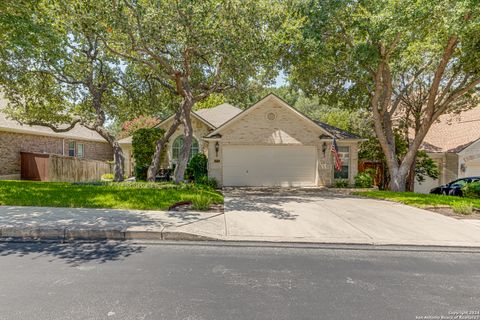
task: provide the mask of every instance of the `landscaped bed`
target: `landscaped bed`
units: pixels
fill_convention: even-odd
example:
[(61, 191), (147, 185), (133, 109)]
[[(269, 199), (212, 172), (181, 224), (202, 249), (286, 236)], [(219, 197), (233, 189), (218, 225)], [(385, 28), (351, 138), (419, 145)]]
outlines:
[(75, 207), (84, 208), (107, 208), (153, 210), (165, 210), (179, 202), (192, 202), (194, 209), (204, 210), (212, 205), (223, 203), (223, 196), (218, 192), (208, 187), (184, 184), (180, 185), (169, 183), (144, 183), (140, 182), (104, 183), (77, 183), (18, 181), (0, 181), (0, 205), (23, 206)]
[(451, 196), (430, 194), (422, 194), (410, 192), (373, 191), (361, 191), (359, 192), (352, 192), (352, 194), (373, 198), (393, 201), (433, 211), (450, 216), (474, 218), (480, 218), (480, 198), (471, 198)]

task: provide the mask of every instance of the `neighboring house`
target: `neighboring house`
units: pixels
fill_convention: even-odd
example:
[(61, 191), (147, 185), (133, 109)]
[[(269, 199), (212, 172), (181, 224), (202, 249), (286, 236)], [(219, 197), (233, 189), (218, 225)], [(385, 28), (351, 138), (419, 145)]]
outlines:
[(20, 179), (21, 163), (20, 152), (42, 153), (68, 156), (89, 159), (105, 161), (113, 159), (111, 148), (99, 134), (84, 127), (78, 125), (70, 131), (63, 133), (56, 133), (47, 127), (22, 125), (15, 121), (7, 118), (2, 111), (6, 104), (6, 101), (0, 97), (0, 179)]
[[(326, 124), (309, 119), (272, 93), (244, 111), (228, 104), (223, 104), (213, 108), (199, 110), (192, 113), (192, 123), (194, 130), (194, 138), (191, 154), (201, 152), (207, 155), (208, 161), (209, 176), (216, 179), (222, 186), (318, 186), (331, 185), (335, 178), (348, 179), (352, 184), (358, 169), (358, 143), (362, 140), (357, 136)], [(179, 127), (170, 140), (166, 158), (162, 164), (162, 168), (170, 168), (177, 163), (183, 142), (183, 127)], [(343, 164), (341, 173), (334, 171), (331, 149), (333, 138), (336, 138)], [(127, 169), (132, 174), (133, 164), (131, 156), (131, 137), (119, 140), (127, 159)], [(173, 116), (157, 125), (162, 128), (169, 129)]]
[(439, 168), (439, 179), (434, 180), (428, 177), (421, 183), (415, 180), (415, 191), (421, 193), (428, 193), (431, 189), (440, 185), (445, 184), (459, 178), (471, 176), (480, 176), (480, 106), (459, 115), (444, 115), (440, 117), (439, 121), (433, 124), (422, 145), (421, 149), (425, 150), (428, 154), (437, 164)]

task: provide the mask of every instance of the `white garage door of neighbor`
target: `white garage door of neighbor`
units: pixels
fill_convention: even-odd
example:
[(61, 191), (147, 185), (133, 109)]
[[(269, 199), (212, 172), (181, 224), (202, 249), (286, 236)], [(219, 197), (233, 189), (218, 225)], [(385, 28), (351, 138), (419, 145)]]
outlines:
[(480, 176), (480, 161), (476, 160), (475, 161), (467, 162), (466, 167), (465, 176), (467, 177), (476, 176)]
[(223, 150), (223, 184), (226, 186), (314, 186), (316, 174), (316, 148), (311, 146), (225, 146)]

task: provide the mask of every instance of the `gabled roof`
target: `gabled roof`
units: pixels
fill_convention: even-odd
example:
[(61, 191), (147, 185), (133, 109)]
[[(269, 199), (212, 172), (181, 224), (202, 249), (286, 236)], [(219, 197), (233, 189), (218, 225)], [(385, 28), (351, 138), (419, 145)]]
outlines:
[(433, 124), (424, 140), (421, 148), (428, 152), (447, 152), (458, 153), (465, 149), (480, 139), (480, 106), (464, 112), (458, 115), (442, 115), (437, 122)]
[(237, 115), (243, 111), (235, 106), (225, 103), (212, 108), (207, 108), (198, 110), (193, 113), (195, 113), (216, 127), (218, 127), (222, 125), (229, 120)]
[(361, 139), (358, 136), (327, 124), (319, 121), (314, 121), (291, 106), (285, 101), (276, 95), (271, 93), (259, 101), (242, 112), (238, 114), (226, 122), (208, 135), (207, 138), (213, 138), (217, 136), (223, 130), (232, 124), (245, 116), (250, 112), (260, 105), (268, 100), (274, 100), (290, 110), (296, 114), (307, 122), (321, 130), (327, 137), (341, 139)]
[(49, 128), (41, 126), (32, 126), (21, 124), (14, 120), (8, 118), (1, 110), (5, 108), (7, 101), (2, 97), (0, 92), (0, 131), (3, 131), (19, 133), (35, 135), (48, 136), (69, 139), (92, 141), (105, 142), (106, 144), (106, 140), (98, 134), (98, 133), (78, 124), (71, 130), (66, 132), (59, 133), (55, 132)]
[(355, 134), (346, 131), (341, 129), (319, 121), (315, 120), (314, 121), (315, 123), (326, 131), (328, 132), (337, 139), (350, 139), (352, 140), (361, 139), (361, 137)]

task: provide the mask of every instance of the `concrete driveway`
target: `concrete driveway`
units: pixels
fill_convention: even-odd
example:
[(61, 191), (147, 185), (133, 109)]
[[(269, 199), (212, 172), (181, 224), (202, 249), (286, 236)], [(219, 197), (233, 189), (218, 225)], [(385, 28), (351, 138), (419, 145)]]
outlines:
[(328, 189), (251, 189), (233, 188), (224, 190), (225, 200), (225, 238), (231, 240), (255, 240), (339, 243), (357, 243), (380, 244), (413, 245), (480, 246), (480, 226), (431, 212), (400, 204), (380, 200), (368, 199), (344, 194)]

